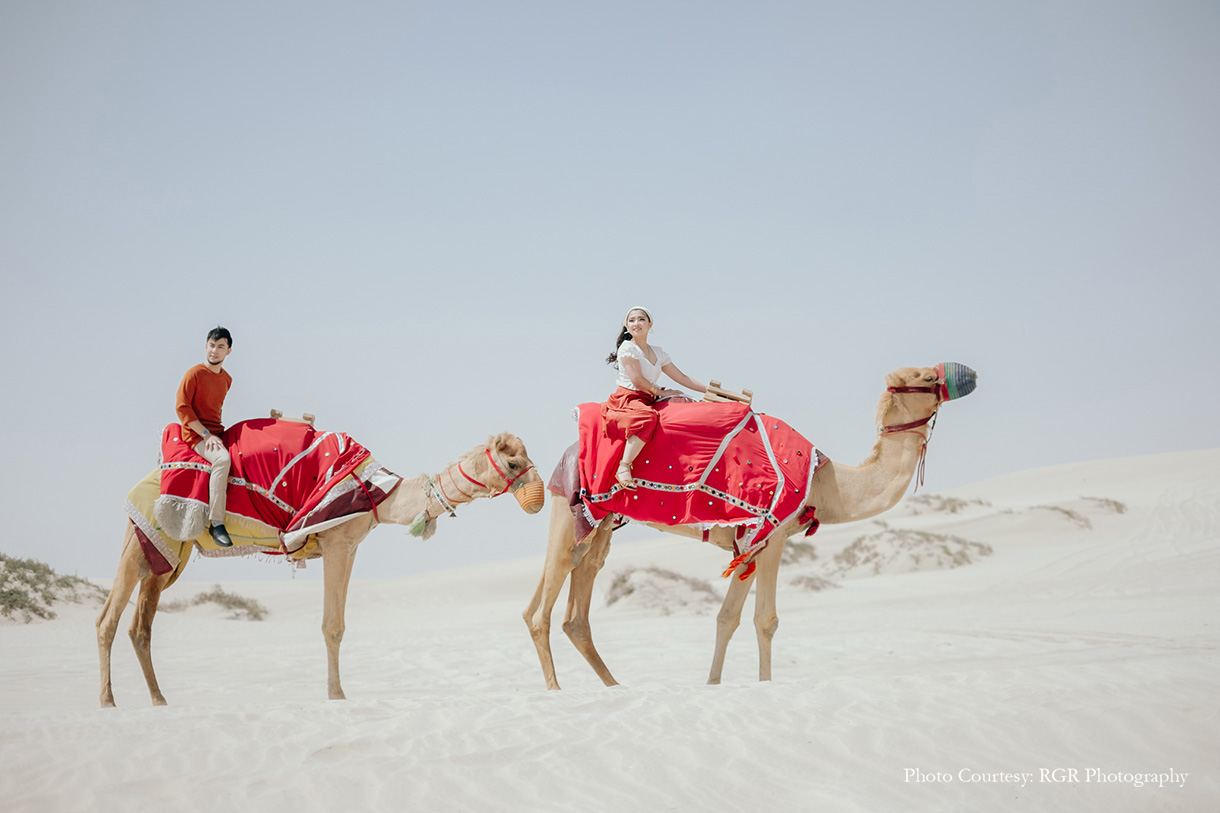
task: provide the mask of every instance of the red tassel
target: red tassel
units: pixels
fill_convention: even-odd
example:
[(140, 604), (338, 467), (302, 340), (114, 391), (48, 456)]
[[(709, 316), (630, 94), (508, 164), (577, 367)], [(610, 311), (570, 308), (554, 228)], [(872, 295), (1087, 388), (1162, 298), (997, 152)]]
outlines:
[(804, 531), (804, 536), (808, 537), (814, 534), (820, 525), (820, 521), (816, 517), (816, 507), (806, 505), (798, 519), (799, 524), (804, 524), (809, 523), (809, 527)]
[[(738, 567), (746, 563), (747, 558), (752, 554), (746, 553), (740, 555), (732, 560), (729, 567), (723, 572), (722, 577), (727, 578), (731, 576)], [(757, 565), (754, 561), (750, 561), (746, 566), (742, 575), (737, 578), (745, 582), (755, 571)]]
[[(745, 562), (749, 554), (742, 554), (732, 560), (728, 568), (722, 573), (722, 578), (729, 578), (737, 568), (739, 566)], [(752, 571), (753, 563), (751, 563), (751, 573)]]

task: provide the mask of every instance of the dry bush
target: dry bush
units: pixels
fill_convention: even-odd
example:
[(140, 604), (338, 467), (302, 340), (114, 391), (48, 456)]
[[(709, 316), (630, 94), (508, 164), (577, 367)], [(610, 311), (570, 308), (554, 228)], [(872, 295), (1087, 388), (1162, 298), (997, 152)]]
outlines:
[(782, 553), (781, 561), (783, 565), (796, 565), (803, 561), (815, 561), (818, 557), (813, 543), (804, 541), (787, 540)]
[(834, 557), (834, 563), (830, 570), (830, 575), (842, 575), (854, 571), (866, 571), (874, 575), (948, 569), (970, 564), (976, 559), (993, 553), (992, 546), (951, 535), (891, 527), (883, 522), (877, 522), (883, 529), (877, 533), (859, 537)]
[(81, 577), (56, 574), (52, 568), (44, 563), (31, 559), (18, 559), (0, 553), (0, 615), (28, 623), (35, 618), (52, 619), (58, 615), (52, 608), (57, 603), (79, 603), (90, 601), (99, 604), (105, 602), (106, 591)]
[(819, 591), (829, 589), (835, 589), (841, 587), (838, 583), (822, 577), (807, 575), (802, 575), (791, 579), (789, 583), (794, 587), (801, 588), (811, 591)]
[(1126, 513), (1127, 507), (1125, 503), (1111, 498), (1091, 497), (1081, 497), (1082, 500), (1086, 500), (1094, 502), (1100, 507), (1113, 513), (1120, 514)]
[(924, 494), (910, 497), (904, 500), (903, 504), (911, 515), (920, 515), (926, 513), (943, 513), (956, 514), (972, 506), (991, 507), (991, 502), (980, 498), (965, 499), (935, 494)]
[(701, 610), (719, 604), (721, 598), (709, 582), (689, 577), (657, 567), (631, 567), (617, 573), (607, 589), (606, 598), (607, 607), (630, 596), (632, 603), (637, 603), (665, 615), (670, 615), (677, 609), (691, 608)]
[(1038, 505), (1033, 507), (1029, 510), (1044, 510), (1054, 512), (1062, 515), (1080, 527), (1088, 529), (1092, 529), (1092, 524), (1089, 519), (1076, 511), (1059, 505)]
[(189, 600), (181, 599), (161, 603), (159, 607), (162, 611), (179, 612), (189, 607), (212, 603), (230, 611), (230, 618), (241, 620), (264, 620), (270, 612), (255, 600), (224, 591), (220, 585), (215, 585), (211, 591), (201, 593)]

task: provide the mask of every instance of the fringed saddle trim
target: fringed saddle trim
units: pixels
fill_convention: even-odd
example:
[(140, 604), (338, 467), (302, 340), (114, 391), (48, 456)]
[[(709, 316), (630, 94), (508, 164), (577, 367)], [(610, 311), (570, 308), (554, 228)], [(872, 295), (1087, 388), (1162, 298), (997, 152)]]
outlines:
[(193, 540), (205, 532), (207, 528), (209, 508), (208, 503), (186, 497), (163, 494), (154, 502), (154, 516), (162, 532), (172, 539), (183, 542)]
[(178, 551), (167, 544), (162, 534), (135, 506), (130, 500), (125, 500), (124, 509), (129, 518), (141, 531), (148, 540), (155, 546), (158, 551), (175, 570), (181, 561)]

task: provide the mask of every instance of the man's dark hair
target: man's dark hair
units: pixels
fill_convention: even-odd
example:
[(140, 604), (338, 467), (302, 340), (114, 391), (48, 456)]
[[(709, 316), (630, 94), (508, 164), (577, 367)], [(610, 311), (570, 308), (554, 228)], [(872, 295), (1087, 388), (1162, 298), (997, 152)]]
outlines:
[(221, 326), (218, 326), (207, 333), (206, 340), (217, 340), (224, 339), (227, 341), (230, 348), (233, 346), (233, 341), (230, 333), (228, 329)]

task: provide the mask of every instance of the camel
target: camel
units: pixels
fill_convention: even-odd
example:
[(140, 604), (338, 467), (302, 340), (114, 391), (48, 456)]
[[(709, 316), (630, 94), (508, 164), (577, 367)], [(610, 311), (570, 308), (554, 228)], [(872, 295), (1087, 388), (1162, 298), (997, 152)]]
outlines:
[[(478, 498), (497, 496), (511, 489), (527, 513), (538, 513), (544, 500), (543, 484), (520, 439), (509, 433), (501, 433), (474, 448), (433, 478), (426, 475), (401, 481), (373, 513), (365, 513), (317, 535), (324, 571), (324, 599), (322, 629), (328, 655), (328, 697), (333, 700), (345, 699), (339, 672), (339, 651), (345, 628), (344, 615), (347, 592), (357, 546), (379, 522), (413, 527), (412, 531), (428, 539), (435, 530), (436, 518), (460, 505)], [(101, 707), (115, 707), (110, 674), (111, 649), (120, 618), (137, 583), (141, 586), (129, 634), (155, 706), (167, 705), (158, 685), (151, 658), (151, 629), (162, 591), (171, 584), (180, 571), (154, 576), (141, 550), (134, 524), (128, 519), (117, 575), (96, 623), (101, 673)]]
[[(873, 517), (891, 508), (901, 499), (923, 459), (934, 418), (943, 399), (960, 397), (973, 390), (976, 374), (961, 364), (921, 368), (900, 368), (885, 377), (887, 389), (876, 408), (878, 438), (869, 456), (858, 467), (826, 462), (814, 474), (805, 506), (814, 507), (820, 523), (846, 523)], [(618, 685), (592, 643), (589, 613), (594, 581), (609, 552), (614, 515), (607, 516), (578, 546), (574, 539), (574, 517), (563, 499), (552, 499), (545, 562), (540, 582), (523, 616), (534, 642), (548, 689), (559, 690), (550, 645), (551, 612), (565, 581), (570, 575), (569, 598), (562, 629), (607, 687)], [(719, 684), (729, 640), (740, 623), (743, 606), (752, 583), (757, 583), (754, 619), (759, 651), (759, 681), (771, 680), (771, 643), (778, 627), (775, 592), (785, 540), (801, 528), (801, 518), (793, 518), (775, 530), (766, 545), (754, 558), (755, 570), (743, 562), (736, 567), (717, 619), (716, 643), (708, 683)], [(720, 526), (708, 533), (707, 541), (733, 552), (734, 529)], [(662, 531), (703, 540), (704, 534), (693, 526), (644, 524)], [(959, 379), (946, 382), (942, 371), (948, 366)]]

